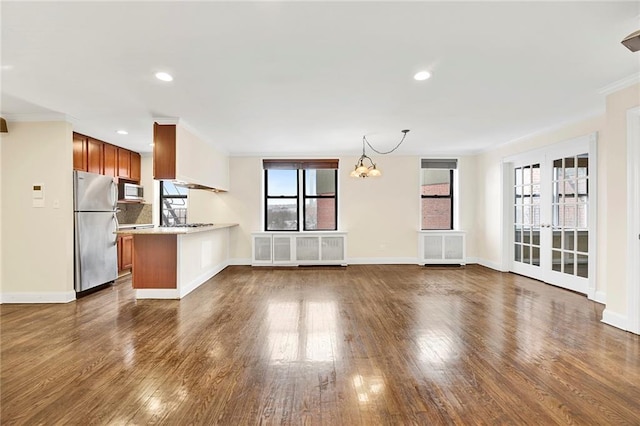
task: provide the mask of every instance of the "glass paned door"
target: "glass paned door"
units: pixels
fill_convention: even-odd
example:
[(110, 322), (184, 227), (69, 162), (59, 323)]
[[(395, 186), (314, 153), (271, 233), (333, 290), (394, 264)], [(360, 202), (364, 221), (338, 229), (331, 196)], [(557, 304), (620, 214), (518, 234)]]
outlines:
[(514, 168), (513, 206), (514, 212), (514, 261), (524, 265), (531, 265), (535, 267), (540, 267), (540, 247), (541, 242), (540, 235), (540, 220), (541, 216), (540, 203), (541, 175), (540, 163), (533, 163)]
[(553, 158), (552, 163), (552, 216), (551, 279), (561, 286), (586, 293), (587, 282), (578, 278), (589, 279), (589, 202), (589, 153), (580, 154)]
[(588, 286), (594, 269), (589, 267), (594, 261), (593, 221), (595, 199), (592, 193), (595, 186), (593, 179), (593, 160), (589, 155), (590, 143), (588, 138), (582, 138), (544, 150), (520, 156), (511, 162), (512, 175), (510, 184), (512, 220), (511, 256), (511, 271), (585, 294), (594, 286)]
[(512, 170), (512, 203), (513, 225), (512, 254), (512, 270), (517, 273), (543, 280), (544, 276), (543, 270), (544, 264), (543, 248), (544, 240), (541, 223), (545, 214), (542, 203), (544, 189), (542, 185), (544, 174), (544, 157), (530, 156), (522, 161), (514, 164)]

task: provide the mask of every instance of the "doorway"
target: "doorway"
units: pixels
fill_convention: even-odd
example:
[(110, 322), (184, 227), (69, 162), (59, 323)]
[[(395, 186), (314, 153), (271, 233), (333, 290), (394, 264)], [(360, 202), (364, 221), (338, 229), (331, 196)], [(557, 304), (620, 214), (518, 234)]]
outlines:
[(584, 294), (593, 299), (595, 292), (595, 237), (596, 189), (595, 134), (564, 142), (542, 149), (507, 158), (508, 165), (505, 169), (511, 176), (505, 182), (509, 199), (505, 216), (510, 224), (509, 237), (510, 271)]

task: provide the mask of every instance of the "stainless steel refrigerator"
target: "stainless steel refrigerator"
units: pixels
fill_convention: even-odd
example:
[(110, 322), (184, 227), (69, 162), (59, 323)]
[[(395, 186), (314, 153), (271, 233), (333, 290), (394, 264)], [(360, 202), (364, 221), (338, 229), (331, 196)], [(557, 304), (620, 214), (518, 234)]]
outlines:
[(74, 229), (75, 273), (74, 277), (76, 293), (116, 280), (118, 274), (117, 267), (117, 236), (114, 232), (118, 229), (116, 214), (118, 192), (117, 185), (112, 177), (79, 171), (74, 171)]

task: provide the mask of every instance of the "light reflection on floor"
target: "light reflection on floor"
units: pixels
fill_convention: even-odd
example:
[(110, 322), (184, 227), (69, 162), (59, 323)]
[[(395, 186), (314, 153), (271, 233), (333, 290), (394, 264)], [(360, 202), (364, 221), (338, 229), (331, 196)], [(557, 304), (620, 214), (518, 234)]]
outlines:
[(332, 362), (338, 354), (338, 321), (336, 302), (326, 301), (293, 302), (269, 301), (267, 308), (268, 336), (265, 349), (272, 363), (279, 363), (295, 361), (326, 362)]

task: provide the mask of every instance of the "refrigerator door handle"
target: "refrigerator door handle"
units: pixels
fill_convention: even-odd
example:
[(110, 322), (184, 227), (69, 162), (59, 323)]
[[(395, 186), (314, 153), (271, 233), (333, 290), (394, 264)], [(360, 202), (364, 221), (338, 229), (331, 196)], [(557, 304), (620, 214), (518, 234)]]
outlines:
[(113, 179), (111, 184), (112, 184), (113, 204), (113, 209), (115, 210), (117, 209), (118, 195), (118, 186), (115, 181), (115, 179)]
[[(113, 219), (115, 223), (116, 227), (116, 231), (119, 230), (119, 222), (117, 218), (116, 212), (114, 212), (113, 215)], [(117, 245), (118, 235), (116, 234), (114, 234), (114, 245)]]

